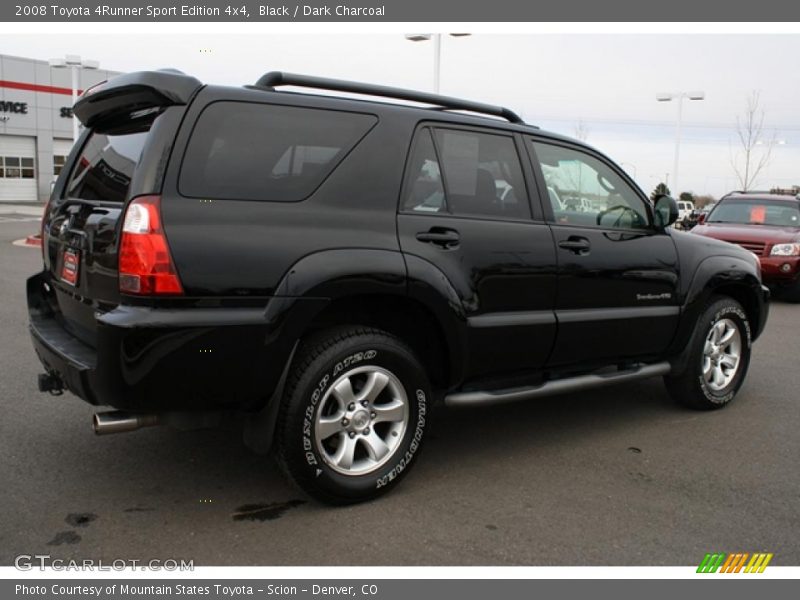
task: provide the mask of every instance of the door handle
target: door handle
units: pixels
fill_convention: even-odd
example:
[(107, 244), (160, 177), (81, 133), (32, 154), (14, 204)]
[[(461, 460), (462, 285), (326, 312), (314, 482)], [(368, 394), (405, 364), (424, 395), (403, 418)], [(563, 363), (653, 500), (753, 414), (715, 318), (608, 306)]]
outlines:
[(568, 239), (560, 241), (557, 245), (561, 248), (572, 252), (579, 255), (584, 255), (590, 253), (591, 245), (587, 238), (576, 236), (570, 236)]
[(460, 235), (456, 230), (441, 228), (433, 228), (426, 232), (420, 232), (416, 234), (416, 239), (422, 242), (429, 243), (440, 246), (444, 248), (451, 248), (457, 246), (460, 241)]

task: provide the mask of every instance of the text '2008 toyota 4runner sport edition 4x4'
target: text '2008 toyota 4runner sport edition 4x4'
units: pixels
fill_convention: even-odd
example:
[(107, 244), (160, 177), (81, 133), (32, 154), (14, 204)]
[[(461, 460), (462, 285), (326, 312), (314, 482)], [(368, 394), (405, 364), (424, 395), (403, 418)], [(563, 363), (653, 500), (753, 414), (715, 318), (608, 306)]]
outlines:
[[(94, 415), (96, 433), (127, 431), (148, 425), (200, 426), (230, 412), (246, 413), (245, 440), (258, 451), (273, 447), (286, 472), (310, 495), (333, 504), (369, 499), (395, 486), (416, 462), (429, 424), (433, 401), (464, 407), (530, 399), (661, 375), (673, 397), (696, 409), (725, 407), (743, 383), (753, 343), (765, 327), (769, 294), (761, 284), (758, 258), (739, 246), (673, 231), (677, 203), (664, 195), (653, 205), (616, 164), (583, 143), (539, 130), (505, 108), (406, 90), (274, 72), (243, 88), (210, 86), (175, 70), (124, 74), (85, 92), (73, 109), (85, 128), (56, 184), (43, 221), (43, 271), (27, 281), (31, 336), (46, 373), (39, 377), (42, 391), (69, 390), (91, 404), (116, 408)], [(282, 90), (283, 85), (393, 99), (392, 103)], [(561, 199), (578, 199), (579, 211)]]

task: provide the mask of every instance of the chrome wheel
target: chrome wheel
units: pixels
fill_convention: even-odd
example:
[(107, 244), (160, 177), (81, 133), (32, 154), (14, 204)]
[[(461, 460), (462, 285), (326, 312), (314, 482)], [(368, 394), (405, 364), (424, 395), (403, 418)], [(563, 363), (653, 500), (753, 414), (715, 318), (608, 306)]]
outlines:
[(409, 419), (408, 399), (404, 388), (397, 377), (388, 370), (375, 366), (365, 366), (352, 369), (339, 376), (328, 389), (320, 402), (315, 419), (315, 437), (317, 449), (325, 462), (334, 470), (345, 475), (363, 475), (374, 471), (382, 466), (394, 455), (405, 433)]
[(725, 317), (713, 324), (706, 340), (702, 360), (702, 374), (709, 388), (714, 391), (720, 391), (724, 389), (732, 382), (738, 371), (741, 360), (742, 338), (740, 331), (735, 322)]

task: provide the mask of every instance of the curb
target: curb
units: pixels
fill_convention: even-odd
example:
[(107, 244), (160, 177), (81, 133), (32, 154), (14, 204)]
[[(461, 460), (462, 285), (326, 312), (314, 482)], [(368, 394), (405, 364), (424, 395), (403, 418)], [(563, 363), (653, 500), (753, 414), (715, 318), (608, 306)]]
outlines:
[(35, 235), (31, 235), (23, 239), (13, 241), (12, 243), (17, 246), (27, 247), (31, 247), (42, 248), (42, 240), (41, 235), (37, 234)]

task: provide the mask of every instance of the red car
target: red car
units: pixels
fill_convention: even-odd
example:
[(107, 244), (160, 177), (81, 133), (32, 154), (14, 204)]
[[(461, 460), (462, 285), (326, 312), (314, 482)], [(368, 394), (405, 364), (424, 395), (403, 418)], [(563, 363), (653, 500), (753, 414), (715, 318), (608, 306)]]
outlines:
[(763, 283), (788, 300), (794, 302), (800, 302), (800, 198), (792, 196), (750, 192), (729, 194), (721, 199), (712, 210), (691, 232), (736, 244), (756, 254), (760, 259)]

